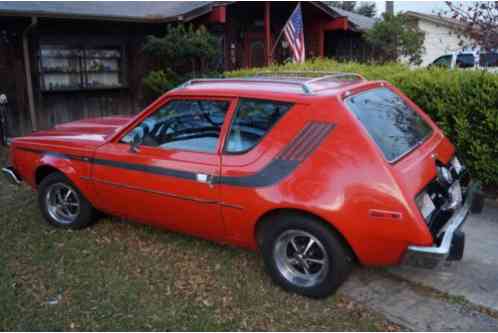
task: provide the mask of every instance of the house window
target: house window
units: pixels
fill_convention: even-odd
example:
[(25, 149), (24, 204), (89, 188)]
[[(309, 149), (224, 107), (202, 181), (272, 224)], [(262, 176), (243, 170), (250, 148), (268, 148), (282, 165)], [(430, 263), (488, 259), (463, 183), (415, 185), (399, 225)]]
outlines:
[(42, 45), (40, 48), (39, 61), (41, 91), (59, 91), (80, 90), (121, 88), (126, 86), (126, 84), (123, 68), (122, 47), (106, 47), (84, 48), (59, 45)]

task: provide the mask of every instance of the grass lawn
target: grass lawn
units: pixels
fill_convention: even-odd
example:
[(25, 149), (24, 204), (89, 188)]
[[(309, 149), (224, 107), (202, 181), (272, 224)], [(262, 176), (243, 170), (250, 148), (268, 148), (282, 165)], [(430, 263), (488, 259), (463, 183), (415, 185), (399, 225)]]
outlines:
[[(104, 218), (90, 228), (77, 232), (55, 229), (45, 224), (38, 210), (36, 194), (25, 186), (19, 187), (8, 184), (1, 176), (0, 183), (0, 331), (121, 330), (301, 330), (311, 331), (334, 330), (398, 330), (397, 326), (391, 324), (382, 317), (343, 297), (335, 296), (322, 301), (312, 300), (287, 293), (275, 285), (265, 273), (260, 259), (257, 254), (147, 227), (117, 219)], [(0, 148), (0, 166), (6, 163), (6, 151)]]

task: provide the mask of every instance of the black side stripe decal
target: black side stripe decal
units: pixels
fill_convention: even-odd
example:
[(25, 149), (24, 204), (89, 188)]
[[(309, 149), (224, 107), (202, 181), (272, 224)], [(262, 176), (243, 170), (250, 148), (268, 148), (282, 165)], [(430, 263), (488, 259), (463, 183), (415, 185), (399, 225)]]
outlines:
[(195, 182), (197, 178), (197, 174), (189, 171), (180, 170), (147, 165), (115, 161), (112, 160), (96, 159), (91, 160), (94, 164), (116, 168), (142, 172), (152, 174), (163, 176), (167, 176), (189, 180), (194, 180)]
[[(244, 176), (210, 176), (213, 183), (220, 184), (243, 187), (263, 187), (275, 184), (287, 177), (305, 160), (314, 152), (331, 132), (335, 128), (335, 124), (320, 122), (308, 122), (305, 126), (287, 146), (266, 166), (261, 170), (252, 175)], [(197, 181), (197, 173), (181, 170), (131, 163), (66, 154), (21, 147), (18, 147), (18, 149), (40, 154), (44, 154), (91, 163), (99, 165), (141, 172), (163, 176), (175, 177), (188, 180)]]
[(299, 161), (287, 161), (275, 159), (260, 171), (254, 174), (246, 176), (226, 176), (218, 177), (217, 183), (219, 184), (243, 187), (264, 187), (272, 185), (278, 182), (286, 177), (299, 165)]
[(304, 160), (315, 150), (334, 128), (335, 124), (315, 122), (309, 122), (301, 131), (287, 146), (277, 157), (277, 159), (288, 160), (297, 160), (302, 162)]

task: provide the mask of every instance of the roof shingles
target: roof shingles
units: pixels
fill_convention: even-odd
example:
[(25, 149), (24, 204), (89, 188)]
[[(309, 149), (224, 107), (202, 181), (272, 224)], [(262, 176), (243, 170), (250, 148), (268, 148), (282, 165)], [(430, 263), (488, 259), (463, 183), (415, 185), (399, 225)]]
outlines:
[[(86, 18), (120, 20), (127, 21), (150, 22), (165, 22), (173, 20), (182, 20), (187, 21), (210, 11), (212, 7), (218, 4), (229, 4), (234, 1), (111, 1), (80, 1), (76, 2), (62, 1), (0, 1), (0, 15), (44, 16), (51, 17)], [(368, 30), (375, 24), (376, 20), (368, 17), (351, 12), (335, 7), (328, 7), (323, 2), (317, 1), (316, 3), (326, 8), (330, 15), (347, 17), (356, 29), (360, 31), (364, 31)]]
[(363, 31), (364, 31), (368, 30), (372, 28), (376, 22), (376, 19), (355, 13), (336, 7), (331, 6), (331, 9), (341, 16), (344, 16), (348, 18), (348, 20), (356, 26), (358, 30)]
[(18, 1), (8, 2), (0, 1), (0, 13), (37, 15), (50, 16), (92, 18), (106, 18), (120, 20), (145, 21), (152, 20), (165, 21), (177, 18), (208, 6), (214, 2), (210, 1), (162, 1), (158, 2), (150, 1), (118, 1), (112, 2), (102, 1), (62, 2), (52, 1)]

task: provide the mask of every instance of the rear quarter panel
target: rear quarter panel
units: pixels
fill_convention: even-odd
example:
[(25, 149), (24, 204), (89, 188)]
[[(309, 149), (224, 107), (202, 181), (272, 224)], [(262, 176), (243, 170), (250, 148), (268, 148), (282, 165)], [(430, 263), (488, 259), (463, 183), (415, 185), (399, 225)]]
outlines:
[[(368, 265), (385, 265), (399, 262), (408, 244), (416, 242), (425, 244), (430, 241), (426, 236), (422, 227), (412, 222), (412, 217), (401, 190), (392, 177), (377, 149), (351, 119), (351, 115), (336, 97), (320, 98), (308, 105), (300, 105), (281, 120), (267, 137), (254, 150), (242, 157), (223, 156), (223, 175), (243, 175), (252, 173), (260, 169), (282, 150), (285, 145), (295, 137), (308, 121), (324, 121), (334, 123), (336, 127), (313, 153), (295, 169), (293, 173), (274, 186), (255, 188), (238, 187), (223, 185), (223, 213), (231, 241), (252, 248), (256, 247), (254, 236), (255, 223), (266, 213), (275, 209), (297, 209), (311, 213), (328, 222), (344, 236), (361, 262)], [(395, 212), (400, 214), (399, 218), (372, 217), (370, 213), (372, 209)]]

